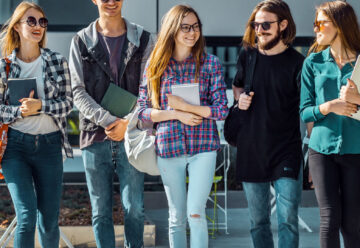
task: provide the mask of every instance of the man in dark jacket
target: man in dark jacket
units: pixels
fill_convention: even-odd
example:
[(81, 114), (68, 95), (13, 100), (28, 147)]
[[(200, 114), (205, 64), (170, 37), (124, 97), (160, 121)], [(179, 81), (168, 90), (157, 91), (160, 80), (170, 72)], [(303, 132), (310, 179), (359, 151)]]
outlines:
[[(238, 104), (239, 108), (244, 114), (244, 122), (239, 131), (237, 138), (237, 179), (242, 181), (249, 208), (252, 240), (255, 248), (270, 248), (274, 247), (270, 226), (270, 214), (271, 210), (270, 197), (270, 184), (273, 183), (275, 191), (279, 235), (278, 248), (294, 248), (299, 246), (298, 217), (298, 207), (300, 202), (302, 175), (301, 170), (302, 154), (299, 121), (299, 77), (304, 57), (290, 46), (295, 37), (296, 29), (289, 7), (283, 0), (265, 0), (256, 6), (248, 22), (243, 41), (246, 53), (241, 53), (238, 64), (240, 67), (233, 83), (234, 95), (235, 99), (239, 99)], [(246, 81), (252, 77), (250, 94), (243, 92)], [(256, 63), (247, 63), (249, 55), (255, 53), (252, 59), (256, 59)], [(252, 64), (256, 67), (252, 70), (246, 67)], [(254, 75), (246, 75), (252, 71)]]
[[(127, 124), (126, 120), (114, 116), (107, 110), (100, 106), (101, 101), (111, 82), (137, 96), (144, 66), (151, 51), (152, 43), (151, 35), (140, 26), (129, 22), (121, 16), (123, 0), (91, 0), (98, 7), (99, 18), (87, 27), (77, 33), (72, 41), (70, 51), (70, 68), (74, 102), (79, 111), (80, 129), (80, 143), (92, 208), (92, 221), (97, 247), (106, 248), (115, 248), (115, 237), (112, 216), (113, 178), (114, 172), (118, 175), (125, 221), (125, 247), (143, 247), (144, 216), (143, 209), (143, 193), (144, 175), (129, 164), (124, 147), (123, 139)], [(120, 98), (116, 104), (121, 104)]]

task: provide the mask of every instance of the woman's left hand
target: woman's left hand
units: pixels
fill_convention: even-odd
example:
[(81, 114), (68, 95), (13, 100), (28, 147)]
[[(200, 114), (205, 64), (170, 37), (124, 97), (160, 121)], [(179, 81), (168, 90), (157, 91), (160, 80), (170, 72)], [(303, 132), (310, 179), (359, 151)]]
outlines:
[(41, 100), (33, 98), (34, 94), (34, 90), (33, 92), (32, 90), (28, 98), (23, 98), (19, 100), (21, 103), (20, 110), (22, 114), (23, 117), (34, 115), (38, 114), (42, 107), (42, 103)]
[(168, 104), (172, 109), (184, 111), (186, 112), (187, 107), (190, 105), (182, 98), (181, 97), (169, 94), (166, 94), (166, 95), (168, 99)]
[(340, 92), (340, 99), (344, 100), (350, 103), (357, 104), (359, 105), (360, 103), (360, 94), (356, 85), (352, 80), (348, 79), (347, 78), (348, 82), (346, 86), (342, 86)]

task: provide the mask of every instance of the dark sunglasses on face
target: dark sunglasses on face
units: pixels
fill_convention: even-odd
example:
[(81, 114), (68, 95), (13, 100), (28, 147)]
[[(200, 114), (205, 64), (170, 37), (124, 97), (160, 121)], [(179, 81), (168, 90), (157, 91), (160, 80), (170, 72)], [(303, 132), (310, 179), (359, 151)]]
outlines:
[(260, 25), (264, 31), (265, 29), (265, 31), (270, 29), (272, 23), (276, 23), (280, 21), (276, 21), (268, 22), (267, 21), (265, 22), (260, 23), (256, 22), (251, 22), (251, 27), (256, 30), (259, 28)]
[[(101, 0), (102, 3), (107, 3), (111, 0)], [(120, 2), (122, 0), (115, 0), (116, 2)]]
[(199, 32), (200, 30), (200, 24), (198, 23), (196, 23), (192, 25), (186, 24), (181, 24), (180, 26), (181, 30), (185, 33), (189, 33), (191, 30), (191, 29), (195, 32)]
[(314, 29), (317, 28), (320, 30), (318, 31), (323, 31), (325, 23), (329, 22), (333, 22), (329, 20), (322, 20), (320, 21), (316, 21), (313, 23)]
[(39, 18), (39, 20), (38, 20), (34, 17), (33, 16), (29, 16), (26, 20), (27, 21), (23, 21), (21, 22), (25, 22), (31, 27), (35, 27), (39, 22), (39, 26), (43, 28), (46, 28), (48, 25), (48, 19), (44, 18), (46, 17)]

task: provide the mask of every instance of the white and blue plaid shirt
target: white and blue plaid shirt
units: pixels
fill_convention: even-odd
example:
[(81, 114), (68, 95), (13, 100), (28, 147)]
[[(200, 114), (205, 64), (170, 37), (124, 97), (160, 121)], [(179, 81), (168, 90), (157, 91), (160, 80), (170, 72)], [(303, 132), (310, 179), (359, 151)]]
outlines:
[[(39, 112), (49, 115), (54, 121), (59, 128), (62, 134), (63, 147), (67, 157), (73, 157), (72, 149), (67, 137), (66, 128), (67, 127), (66, 116), (70, 113), (73, 108), (73, 101), (68, 63), (66, 59), (63, 56), (48, 49), (41, 49), (41, 55), (44, 61), (43, 65), (43, 76), (45, 97), (42, 101), (42, 108)], [(6, 66), (5, 59), (0, 59), (0, 122), (7, 124), (14, 122), (18, 119), (22, 118), (19, 106), (4, 105), (8, 98), (8, 94), (4, 95), (7, 83)], [(16, 48), (8, 58), (11, 62), (10, 70), (8, 78), (19, 78), (21, 70), (20, 66), (16, 61)]]

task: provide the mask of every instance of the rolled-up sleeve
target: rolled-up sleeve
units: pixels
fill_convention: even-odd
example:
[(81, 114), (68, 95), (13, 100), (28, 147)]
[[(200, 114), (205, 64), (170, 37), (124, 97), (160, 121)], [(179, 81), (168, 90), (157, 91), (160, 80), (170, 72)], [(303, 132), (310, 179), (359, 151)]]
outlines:
[(214, 56), (214, 60), (211, 62), (211, 66), (210, 89), (210, 100), (211, 106), (210, 104), (211, 113), (208, 117), (209, 119), (218, 120), (223, 120), (227, 117), (228, 113), (227, 101), (226, 92), (226, 85), (224, 79), (223, 73), (223, 69), (218, 58)]
[(302, 70), (301, 79), (301, 87), (300, 110), (300, 115), (301, 119), (305, 122), (315, 122), (325, 118), (325, 116), (320, 112), (319, 105), (316, 105), (315, 81), (313, 70), (310, 58), (307, 58), (304, 63)]
[(143, 75), (143, 79), (140, 85), (139, 90), (139, 95), (137, 103), (139, 107), (139, 113), (138, 118), (142, 121), (152, 122), (151, 121), (151, 112), (152, 110), (151, 105), (151, 101), (148, 94), (147, 81), (148, 81), (147, 77), (146, 73), (147, 74), (148, 63), (147, 63), (144, 70)]

